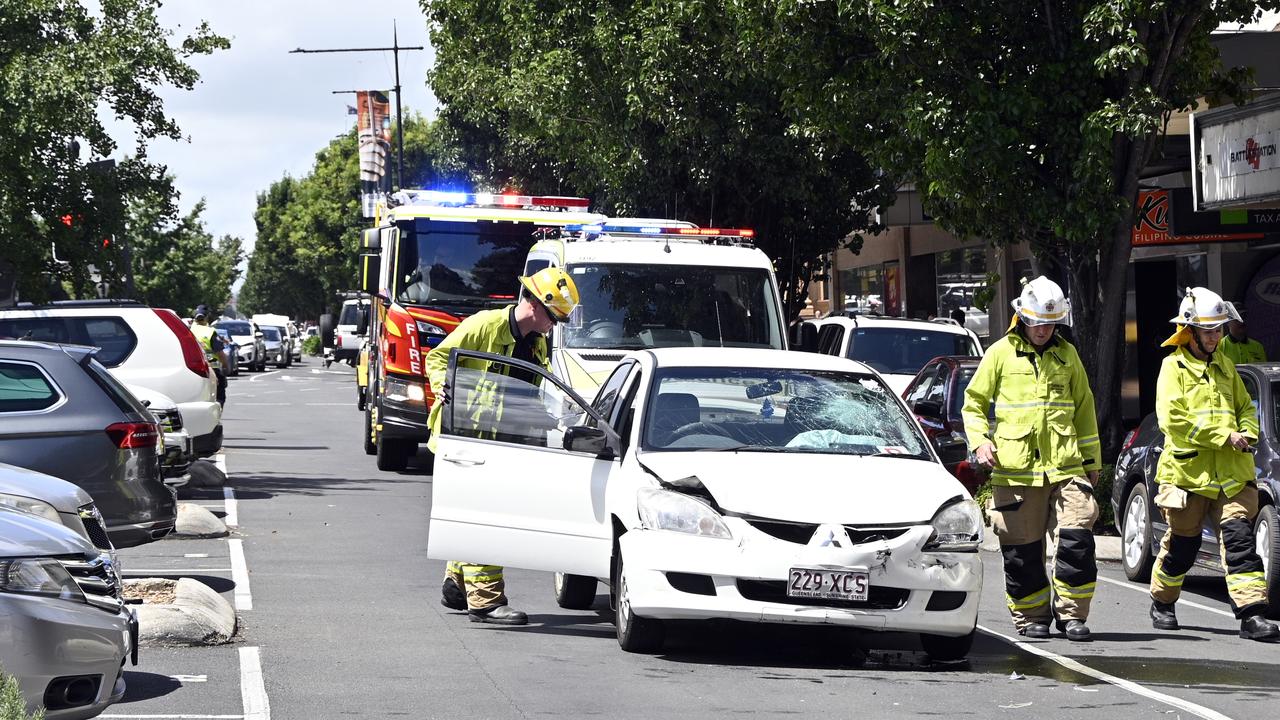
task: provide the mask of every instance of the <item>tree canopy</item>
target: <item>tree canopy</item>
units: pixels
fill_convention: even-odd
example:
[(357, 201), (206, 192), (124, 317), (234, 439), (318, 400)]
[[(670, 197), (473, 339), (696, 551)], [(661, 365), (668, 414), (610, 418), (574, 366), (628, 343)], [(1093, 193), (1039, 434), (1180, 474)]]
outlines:
[[(147, 194), (157, 197), (164, 211), (175, 214), (174, 195), (163, 168), (146, 160), (146, 144), (156, 138), (180, 138), (179, 127), (166, 114), (156, 89), (164, 85), (190, 90), (199, 78), (188, 59), (230, 46), (204, 23), (182, 39), (159, 23), (156, 12), (161, 0), (102, 0), (94, 5), (71, 0), (1, 0), (0, 8), (0, 258), (11, 264), (24, 298), (41, 299), (64, 283), (78, 292), (90, 292), (89, 265), (115, 278), (123, 267), (117, 245), (101, 241), (124, 231), (126, 199)], [(117, 149), (102, 120), (104, 111), (133, 125), (139, 144), (138, 155), (111, 168), (85, 160), (108, 157)]]

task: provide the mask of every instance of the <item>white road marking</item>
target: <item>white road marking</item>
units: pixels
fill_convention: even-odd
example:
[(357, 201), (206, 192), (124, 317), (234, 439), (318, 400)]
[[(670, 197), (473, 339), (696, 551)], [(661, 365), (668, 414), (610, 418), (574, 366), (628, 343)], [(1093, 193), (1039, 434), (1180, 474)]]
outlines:
[(223, 573), (228, 572), (233, 572), (233, 568), (134, 568), (130, 567), (122, 571), (122, 575), (131, 577), (136, 576), (143, 576), (148, 574), (165, 575), (184, 574), (182, 575), (215, 572)]
[(239, 649), (241, 676), (241, 686), (244, 715), (244, 720), (270, 720), (270, 710), (264, 684), (258, 647), (244, 647)]
[(225, 477), (227, 474), (227, 470), (225, 457), (225, 453), (219, 452), (214, 457), (214, 463)]
[(188, 683), (207, 682), (207, 675), (170, 675), (169, 677), (179, 682)]
[[(1202, 604), (1180, 597), (1177, 603), (1179, 607), (1186, 606), (1191, 607), (1234, 619), (1236, 618), (1232, 612)], [(1100, 576), (1099, 575), (1098, 580), (1117, 586), (1149, 595), (1149, 586), (1145, 585), (1137, 585)]]
[(282, 406), (289, 405), (289, 403), (274, 402), (248, 403), (241, 402), (237, 402), (236, 405), (238, 407), (251, 406)]
[(208, 558), (210, 554), (206, 553), (187, 553), (189, 554), (184, 554), (184, 558)]
[(123, 719), (183, 720), (239, 720), (246, 716), (229, 714), (221, 715), (179, 714), (104, 714), (96, 717), (100, 718)]
[(235, 585), (234, 594), (235, 606), (236, 610), (251, 610), (253, 606), (246, 563), (243, 548), (243, 541), (239, 539), (229, 539), (232, 578)]
[(346, 402), (340, 403), (305, 403), (306, 406), (350, 406), (354, 404)]
[(233, 488), (224, 485), (225, 509), (224, 523), (228, 527), (238, 527), (238, 505)]
[(1207, 720), (1232, 720), (1229, 717), (1211, 709), (1146, 687), (1134, 682), (1117, 677), (1091, 668), (1073, 659), (1062, 656), (1043, 649), (1033, 644), (1026, 643), (1017, 639), (978, 625), (978, 629), (988, 634), (999, 638), (1027, 652), (1050, 660), (1070, 670), (1116, 686), (1132, 693), (1164, 704)]
[(272, 371), (255, 375), (250, 378), (250, 382), (255, 382), (260, 379), (266, 377), (276, 374), (280, 372), (280, 370)]

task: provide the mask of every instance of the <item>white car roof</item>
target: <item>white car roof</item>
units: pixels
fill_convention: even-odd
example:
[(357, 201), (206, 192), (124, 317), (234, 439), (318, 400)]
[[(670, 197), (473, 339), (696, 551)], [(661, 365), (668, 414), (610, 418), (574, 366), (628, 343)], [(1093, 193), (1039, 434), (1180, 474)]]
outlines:
[(847, 328), (862, 327), (885, 327), (921, 330), (926, 329), (960, 335), (969, 335), (970, 333), (966, 328), (953, 322), (938, 322), (916, 319), (860, 315), (856, 319), (844, 316), (835, 316), (809, 321), (820, 327), (833, 324), (840, 324)]
[(874, 370), (862, 363), (841, 357), (815, 353), (768, 349), (703, 347), (654, 348), (643, 352), (651, 354), (657, 367), (739, 367), (851, 372), (875, 374)]
[[(658, 240), (628, 238), (615, 240), (603, 239), (587, 242), (576, 241), (564, 244), (560, 257), (566, 266), (582, 263), (606, 263), (691, 266), (734, 267), (772, 269), (772, 265), (767, 255), (757, 248), (736, 246), (720, 246), (687, 241), (673, 241), (668, 243)], [(670, 247), (670, 252), (666, 252), (665, 247)]]

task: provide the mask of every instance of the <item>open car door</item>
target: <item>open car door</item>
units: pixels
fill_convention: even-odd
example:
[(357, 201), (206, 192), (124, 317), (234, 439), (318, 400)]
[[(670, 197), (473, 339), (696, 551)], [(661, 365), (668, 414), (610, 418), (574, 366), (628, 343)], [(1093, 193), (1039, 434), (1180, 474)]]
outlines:
[(612, 538), (604, 500), (606, 482), (619, 468), (617, 434), (589, 404), (540, 367), (505, 356), (454, 349), (449, 360), (440, 436), (437, 441), (428, 541), (429, 558), (484, 563), (597, 577), (608, 577)]

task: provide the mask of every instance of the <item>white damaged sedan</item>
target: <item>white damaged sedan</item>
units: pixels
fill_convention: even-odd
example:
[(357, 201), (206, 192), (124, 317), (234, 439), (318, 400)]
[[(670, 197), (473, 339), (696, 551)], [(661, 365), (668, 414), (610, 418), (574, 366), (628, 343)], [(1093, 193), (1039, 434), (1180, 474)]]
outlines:
[(974, 501), (938, 460), (913, 417), (874, 371), (850, 360), (814, 354), (726, 348), (672, 348), (637, 352), (620, 362), (589, 406), (559, 381), (537, 367), (499, 356), (454, 350), (433, 485), (428, 556), (555, 571), (558, 604), (569, 609), (592, 606), (599, 577), (610, 587), (619, 643), (625, 651), (654, 652), (663, 646), (665, 620), (723, 618), (757, 622), (824, 624), (871, 630), (919, 633), (924, 651), (939, 661), (965, 657), (973, 640), (982, 580), (980, 513)]

